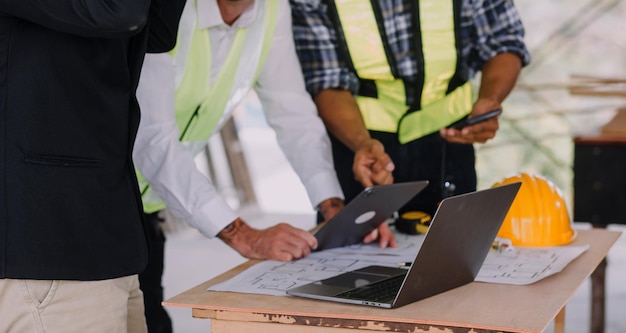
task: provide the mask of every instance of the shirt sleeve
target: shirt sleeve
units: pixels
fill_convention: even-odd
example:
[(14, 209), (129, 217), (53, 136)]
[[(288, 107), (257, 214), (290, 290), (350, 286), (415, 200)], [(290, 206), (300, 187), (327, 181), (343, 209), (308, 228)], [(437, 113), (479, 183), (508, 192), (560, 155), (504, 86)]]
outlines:
[(176, 41), (179, 22), (186, 0), (152, 0), (150, 8), (149, 39), (148, 38), (147, 52), (152, 53), (156, 53), (167, 52), (174, 48)]
[(87, 37), (117, 38), (130, 37), (140, 32), (147, 22), (150, 0), (135, 0), (131, 1), (121, 0), (87, 0), (81, 1), (61, 0), (57, 1), (41, 0), (0, 0), (0, 11), (25, 20), (31, 21), (51, 29), (70, 34)]
[(334, 197), (344, 198), (334, 170), (330, 142), (323, 123), (317, 114), (315, 105), (305, 89), (300, 66), (295, 52), (292, 33), (290, 28), (291, 20), (287, 0), (280, 0), (279, 16), (272, 47), (264, 64), (255, 88), (260, 100), (268, 122), (275, 132), (280, 146), (294, 170), (304, 185), (312, 205), (316, 206), (323, 200)]
[(138, 100), (142, 111), (142, 116), (135, 144), (133, 155), (136, 166), (148, 182), (155, 193), (159, 196), (174, 215), (185, 220), (207, 237), (214, 237), (227, 225), (238, 217), (221, 196), (215, 187), (196, 167), (193, 154), (189, 148), (179, 141), (179, 130), (175, 120), (174, 97), (175, 92), (174, 81), (174, 70), (170, 55), (166, 53), (146, 55), (137, 93)]
[(304, 76), (307, 90), (314, 97), (321, 91), (325, 89), (339, 89), (348, 90), (355, 94), (358, 90), (358, 79), (355, 74), (350, 71), (342, 57), (337, 51), (337, 36), (327, 11), (327, 6), (319, 0), (290, 0), (291, 5), (293, 34), (297, 52)]
[(477, 72), (481, 70), (485, 62), (497, 55), (503, 53), (512, 53), (518, 55), (522, 62), (523, 67), (530, 62), (530, 54), (526, 47), (524, 40), (525, 31), (519, 14), (512, 0), (478, 0), (476, 1), (471, 1), (472, 5), (465, 7), (467, 11), (462, 14), (471, 17), (465, 22), (470, 22), (474, 25), (466, 31), (469, 31), (465, 45), (469, 46), (468, 64), (471, 72), (470, 77)]

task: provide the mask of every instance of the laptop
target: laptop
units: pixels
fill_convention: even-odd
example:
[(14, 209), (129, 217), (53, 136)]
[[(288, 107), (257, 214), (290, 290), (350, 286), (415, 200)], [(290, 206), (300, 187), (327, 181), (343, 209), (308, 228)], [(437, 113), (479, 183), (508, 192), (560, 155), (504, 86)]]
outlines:
[(316, 250), (321, 250), (351, 245), (361, 243), (364, 237), (378, 227), (389, 218), (400, 208), (419, 193), (428, 185), (428, 181), (414, 181), (367, 187), (332, 218), (313, 231), (318, 243)]
[(452, 289), (473, 282), (489, 251), (505, 217), (521, 185), (520, 182), (446, 198), (441, 203), (425, 236), (424, 241), (409, 269), (403, 268), (379, 266), (370, 266), (322, 280), (287, 290), (288, 295), (338, 302), (388, 308), (396, 308)]

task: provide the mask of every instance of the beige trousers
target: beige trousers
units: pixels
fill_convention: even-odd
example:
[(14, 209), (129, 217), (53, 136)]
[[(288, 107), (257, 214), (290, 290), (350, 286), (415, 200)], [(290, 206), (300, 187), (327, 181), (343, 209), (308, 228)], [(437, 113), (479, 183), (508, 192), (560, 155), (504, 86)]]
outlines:
[(98, 281), (35, 280), (0, 279), (0, 332), (7, 333), (66, 333), (70, 332), (147, 333), (144, 313), (143, 296), (139, 288), (138, 275), (133, 275), (114, 279)]

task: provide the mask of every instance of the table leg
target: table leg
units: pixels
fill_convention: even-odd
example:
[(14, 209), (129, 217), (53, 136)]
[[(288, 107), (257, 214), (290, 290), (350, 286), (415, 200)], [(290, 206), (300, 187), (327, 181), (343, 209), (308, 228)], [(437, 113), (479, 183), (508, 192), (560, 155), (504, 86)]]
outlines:
[(565, 324), (565, 305), (559, 312), (555, 318), (554, 321), (554, 333), (563, 333), (565, 332), (564, 328)]
[(607, 261), (605, 257), (594, 271), (591, 276), (592, 299), (591, 308), (591, 322), (590, 333), (603, 333), (605, 330), (605, 285)]

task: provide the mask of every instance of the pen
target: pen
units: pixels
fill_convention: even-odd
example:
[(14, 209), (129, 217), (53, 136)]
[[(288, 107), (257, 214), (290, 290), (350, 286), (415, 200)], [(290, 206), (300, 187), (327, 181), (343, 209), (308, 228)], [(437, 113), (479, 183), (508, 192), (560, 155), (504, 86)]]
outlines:
[(400, 267), (410, 267), (412, 263), (413, 262), (399, 262), (396, 264)]

